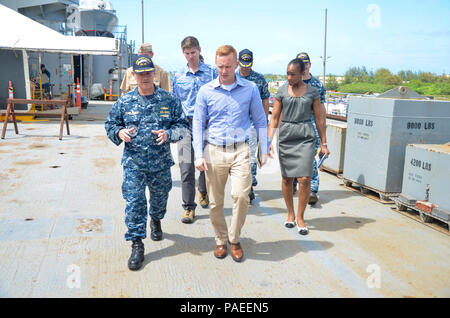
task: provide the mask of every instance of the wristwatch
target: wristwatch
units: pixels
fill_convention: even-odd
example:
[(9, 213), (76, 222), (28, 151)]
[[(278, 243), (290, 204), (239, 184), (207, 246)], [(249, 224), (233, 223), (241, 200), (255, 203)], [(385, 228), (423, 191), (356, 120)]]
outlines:
[(327, 146), (327, 143), (322, 143), (322, 146)]

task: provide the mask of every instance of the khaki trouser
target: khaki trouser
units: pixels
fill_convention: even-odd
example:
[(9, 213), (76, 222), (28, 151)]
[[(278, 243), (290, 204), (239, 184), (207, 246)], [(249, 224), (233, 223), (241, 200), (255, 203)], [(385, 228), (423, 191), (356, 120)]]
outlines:
[[(228, 240), (232, 243), (239, 243), (241, 230), (244, 224), (248, 209), (249, 199), (249, 194), (251, 187), (251, 168), (250, 151), (248, 143), (241, 143), (236, 148), (232, 146), (225, 148), (218, 146), (207, 144), (204, 151), (208, 169), (206, 172), (206, 180), (207, 190), (210, 201), (210, 217), (215, 233), (216, 245), (226, 245)], [(233, 205), (231, 223), (229, 230), (228, 229), (224, 214), (224, 192), (229, 174), (231, 178), (231, 193), (233, 200)]]

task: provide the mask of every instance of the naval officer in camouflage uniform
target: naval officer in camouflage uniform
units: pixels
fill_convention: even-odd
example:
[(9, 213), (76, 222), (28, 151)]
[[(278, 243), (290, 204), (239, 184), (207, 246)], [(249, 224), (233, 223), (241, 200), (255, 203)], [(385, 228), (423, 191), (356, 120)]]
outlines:
[[(245, 49), (239, 52), (239, 72), (235, 72), (240, 77), (253, 82), (257, 85), (260, 96), (263, 106), (267, 121), (269, 110), (269, 101), (270, 93), (268, 89), (268, 84), (263, 75), (259, 73), (252, 70), (253, 62), (253, 54), (249, 49)], [(249, 194), (250, 202), (255, 199), (255, 195), (253, 189), (257, 184), (256, 173), (257, 175), (257, 167), (256, 152), (257, 144), (256, 131), (252, 121), (251, 126), (252, 133), (249, 139), (249, 142), (251, 158), (252, 185), (251, 190)]]
[(122, 191), (123, 197), (126, 201), (125, 220), (128, 230), (124, 236), (127, 241), (133, 241), (131, 257), (128, 262), (128, 266), (132, 271), (140, 268), (144, 259), (144, 246), (141, 240), (146, 238), (147, 215), (147, 202), (145, 194), (146, 186), (150, 187), (150, 206), (148, 212), (151, 218), (151, 238), (156, 241), (162, 239), (161, 220), (165, 216), (168, 197), (172, 184), (170, 167), (174, 164), (171, 153), (169, 142), (176, 142), (182, 139), (186, 132), (188, 123), (179, 101), (166, 91), (154, 85), (155, 68), (150, 58), (143, 55), (139, 55), (133, 66), (133, 73), (138, 85), (135, 89), (121, 97), (113, 106), (105, 124), (105, 128), (109, 139), (115, 144), (119, 146), (123, 140), (125, 144), (122, 161), (123, 169), (123, 178)]

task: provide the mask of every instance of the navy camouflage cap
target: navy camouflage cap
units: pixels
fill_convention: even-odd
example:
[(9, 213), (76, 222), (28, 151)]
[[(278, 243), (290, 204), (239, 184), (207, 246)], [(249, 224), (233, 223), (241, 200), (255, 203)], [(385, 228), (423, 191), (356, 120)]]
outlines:
[(133, 65), (133, 71), (134, 73), (153, 72), (156, 70), (152, 61), (148, 56), (142, 55), (138, 55)]
[(303, 53), (299, 53), (297, 56), (297, 59), (299, 59), (303, 61), (305, 63), (310, 63), (310, 59), (308, 54), (304, 52), (301, 52)]
[(250, 50), (246, 49), (245, 49), (239, 52), (239, 63), (241, 67), (250, 67), (252, 66), (253, 58), (253, 54)]

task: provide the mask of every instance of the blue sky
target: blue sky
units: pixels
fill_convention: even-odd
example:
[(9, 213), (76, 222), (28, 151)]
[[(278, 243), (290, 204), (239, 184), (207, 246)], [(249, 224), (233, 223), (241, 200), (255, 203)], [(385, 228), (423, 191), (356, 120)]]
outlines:
[[(199, 39), (203, 55), (207, 63), (213, 64), (215, 51), (222, 44), (232, 44), (238, 51), (247, 48), (253, 51), (255, 59), (254, 70), (264, 73), (284, 74), (288, 63), (298, 53), (304, 51), (308, 52), (312, 61), (312, 73), (319, 76), (323, 71), (324, 33), (325, 7), (328, 11), (327, 59), (326, 74), (342, 75), (352, 66), (364, 66), (369, 70), (375, 71), (379, 68), (385, 67), (396, 73), (401, 70), (425, 71), (439, 74), (450, 73), (450, 0), (419, 1), (415, 0), (370, 1), (356, 0), (344, 1), (260, 0), (228, 0), (224, 1), (204, 0), (144, 0), (144, 24), (145, 41), (152, 43), (155, 54), (154, 61), (168, 71), (179, 70), (186, 62), (181, 52), (180, 43), (185, 36), (192, 35)], [(141, 0), (112, 0), (111, 2), (118, 15), (120, 25), (128, 25), (128, 40), (136, 40), (136, 50), (141, 42)]]

